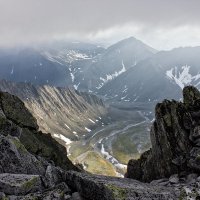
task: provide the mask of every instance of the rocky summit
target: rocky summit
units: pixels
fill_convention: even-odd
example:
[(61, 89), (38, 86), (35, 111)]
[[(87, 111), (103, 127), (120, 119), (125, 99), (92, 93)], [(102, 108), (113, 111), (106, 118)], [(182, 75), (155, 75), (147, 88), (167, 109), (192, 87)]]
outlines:
[(200, 153), (200, 123), (199, 119), (200, 113), (200, 93), (195, 87), (186, 87), (183, 91), (184, 98), (183, 102), (170, 101), (166, 100), (156, 106), (156, 118), (151, 130), (152, 149), (144, 153), (139, 160), (131, 160), (129, 163), (126, 178), (121, 178), (93, 175), (85, 172), (77, 166), (74, 166), (67, 157), (66, 148), (53, 139), (50, 134), (42, 133), (38, 128), (37, 121), (28, 110), (20, 99), (8, 93), (0, 92), (0, 199), (5, 200), (38, 200), (42, 199), (47, 200), (131, 200), (167, 200), (200, 199), (199, 189), (200, 183), (200, 161), (199, 157)]

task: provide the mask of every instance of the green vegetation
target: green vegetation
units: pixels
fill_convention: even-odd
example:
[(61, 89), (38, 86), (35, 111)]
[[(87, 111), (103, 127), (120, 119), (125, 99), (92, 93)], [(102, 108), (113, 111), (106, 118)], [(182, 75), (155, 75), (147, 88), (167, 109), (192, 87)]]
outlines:
[(9, 198), (7, 197), (3, 197), (2, 200), (9, 200)]
[(106, 175), (112, 176), (116, 176), (116, 173), (114, 168), (112, 164), (105, 159), (98, 153), (93, 151), (88, 151), (90, 152), (87, 152), (84, 158), (81, 162), (82, 163), (87, 167), (86, 170), (95, 174)]
[(128, 130), (127, 131), (126, 133), (118, 135), (118, 137), (114, 139), (112, 145), (113, 155), (119, 162), (123, 164), (127, 164), (130, 159), (137, 159), (140, 157), (141, 153), (141, 152), (138, 152), (137, 146), (142, 142), (141, 150), (142, 152), (146, 150), (150, 148), (150, 144), (147, 134), (145, 130), (147, 128), (143, 125), (141, 125), (132, 128)]
[(107, 185), (106, 185), (108, 189), (110, 189), (112, 192), (114, 196), (114, 198), (121, 200), (125, 200), (127, 195), (125, 194), (127, 193), (126, 189), (118, 187), (115, 185), (109, 184)]
[(79, 142), (75, 142), (70, 149), (71, 155), (68, 157), (75, 163), (81, 163), (86, 167), (86, 171), (91, 172), (89, 173), (99, 174), (103, 175), (116, 176), (116, 173), (114, 168), (112, 164), (101, 156), (98, 152), (93, 151), (93, 149), (91, 146), (87, 145), (83, 145)]
[(24, 153), (28, 153), (28, 152), (24, 146), (19, 140), (18, 138), (12, 138), (12, 141), (19, 151), (23, 152)]
[(29, 180), (22, 185), (22, 186), (26, 191), (30, 191), (34, 186), (37, 182), (38, 178), (39, 177), (34, 177), (30, 180)]
[(75, 161), (76, 158), (82, 154), (88, 151), (90, 151), (94, 149), (89, 145), (85, 144), (87, 145), (84, 145), (80, 142), (74, 142), (71, 146), (70, 150), (71, 154), (69, 157), (72, 161)]

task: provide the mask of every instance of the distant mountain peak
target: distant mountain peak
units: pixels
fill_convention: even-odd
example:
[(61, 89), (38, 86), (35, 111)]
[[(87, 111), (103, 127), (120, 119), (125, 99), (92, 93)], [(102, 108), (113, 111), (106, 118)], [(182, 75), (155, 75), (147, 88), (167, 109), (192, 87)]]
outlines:
[(136, 38), (132, 36), (127, 38), (126, 38), (114, 44), (109, 47), (108, 46), (108, 50), (111, 50), (115, 48), (121, 48), (126, 47), (126, 48), (131, 46), (133, 50), (134, 48), (135, 50), (140, 49), (144, 49), (151, 52), (152, 53), (157, 53), (157, 50), (146, 44)]

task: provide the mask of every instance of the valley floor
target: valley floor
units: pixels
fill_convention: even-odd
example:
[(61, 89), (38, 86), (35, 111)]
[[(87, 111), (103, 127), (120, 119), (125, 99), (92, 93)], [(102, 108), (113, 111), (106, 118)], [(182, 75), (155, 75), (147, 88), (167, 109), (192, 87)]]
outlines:
[(81, 163), (84, 169), (92, 173), (112, 176), (116, 176), (123, 177), (126, 170), (127, 164), (130, 159), (135, 158), (139, 158), (140, 154), (150, 148), (150, 140), (149, 133), (153, 118), (152, 110), (154, 105), (150, 103), (128, 103), (124, 104), (118, 103), (111, 103), (108, 108), (109, 112), (106, 120), (102, 120), (102, 125), (93, 130), (87, 134), (82, 136), (78, 141), (72, 143), (67, 145), (68, 155), (71, 160), (75, 163)]

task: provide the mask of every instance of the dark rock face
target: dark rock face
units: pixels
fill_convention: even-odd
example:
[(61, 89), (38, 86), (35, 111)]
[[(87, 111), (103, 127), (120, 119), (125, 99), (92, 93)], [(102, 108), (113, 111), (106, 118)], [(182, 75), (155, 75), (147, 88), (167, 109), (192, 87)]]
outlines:
[(45, 172), (45, 165), (34, 156), (28, 152), (24, 146), (19, 140), (17, 137), (7, 136), (0, 136), (0, 163), (0, 173), (7, 173), (36, 174), (44, 174)]
[(1, 108), (6, 118), (12, 121), (17, 125), (24, 128), (24, 127), (28, 127), (29, 129), (38, 130), (38, 126), (36, 120), (27, 110), (22, 101), (18, 101), (20, 100), (15, 96), (11, 95), (7, 93), (1, 93), (0, 96)]
[(155, 111), (155, 121), (151, 129), (151, 135), (152, 149), (144, 153), (139, 160), (130, 160), (128, 164), (127, 177), (147, 182), (157, 179), (168, 177), (174, 174), (189, 173), (195, 172), (196, 173), (200, 173), (200, 161), (199, 157), (200, 153), (199, 139), (200, 129), (199, 127), (200, 123), (200, 93), (195, 87), (189, 86), (183, 89), (183, 95), (184, 99), (183, 103), (172, 100), (172, 101), (165, 100), (161, 103), (157, 104)]

